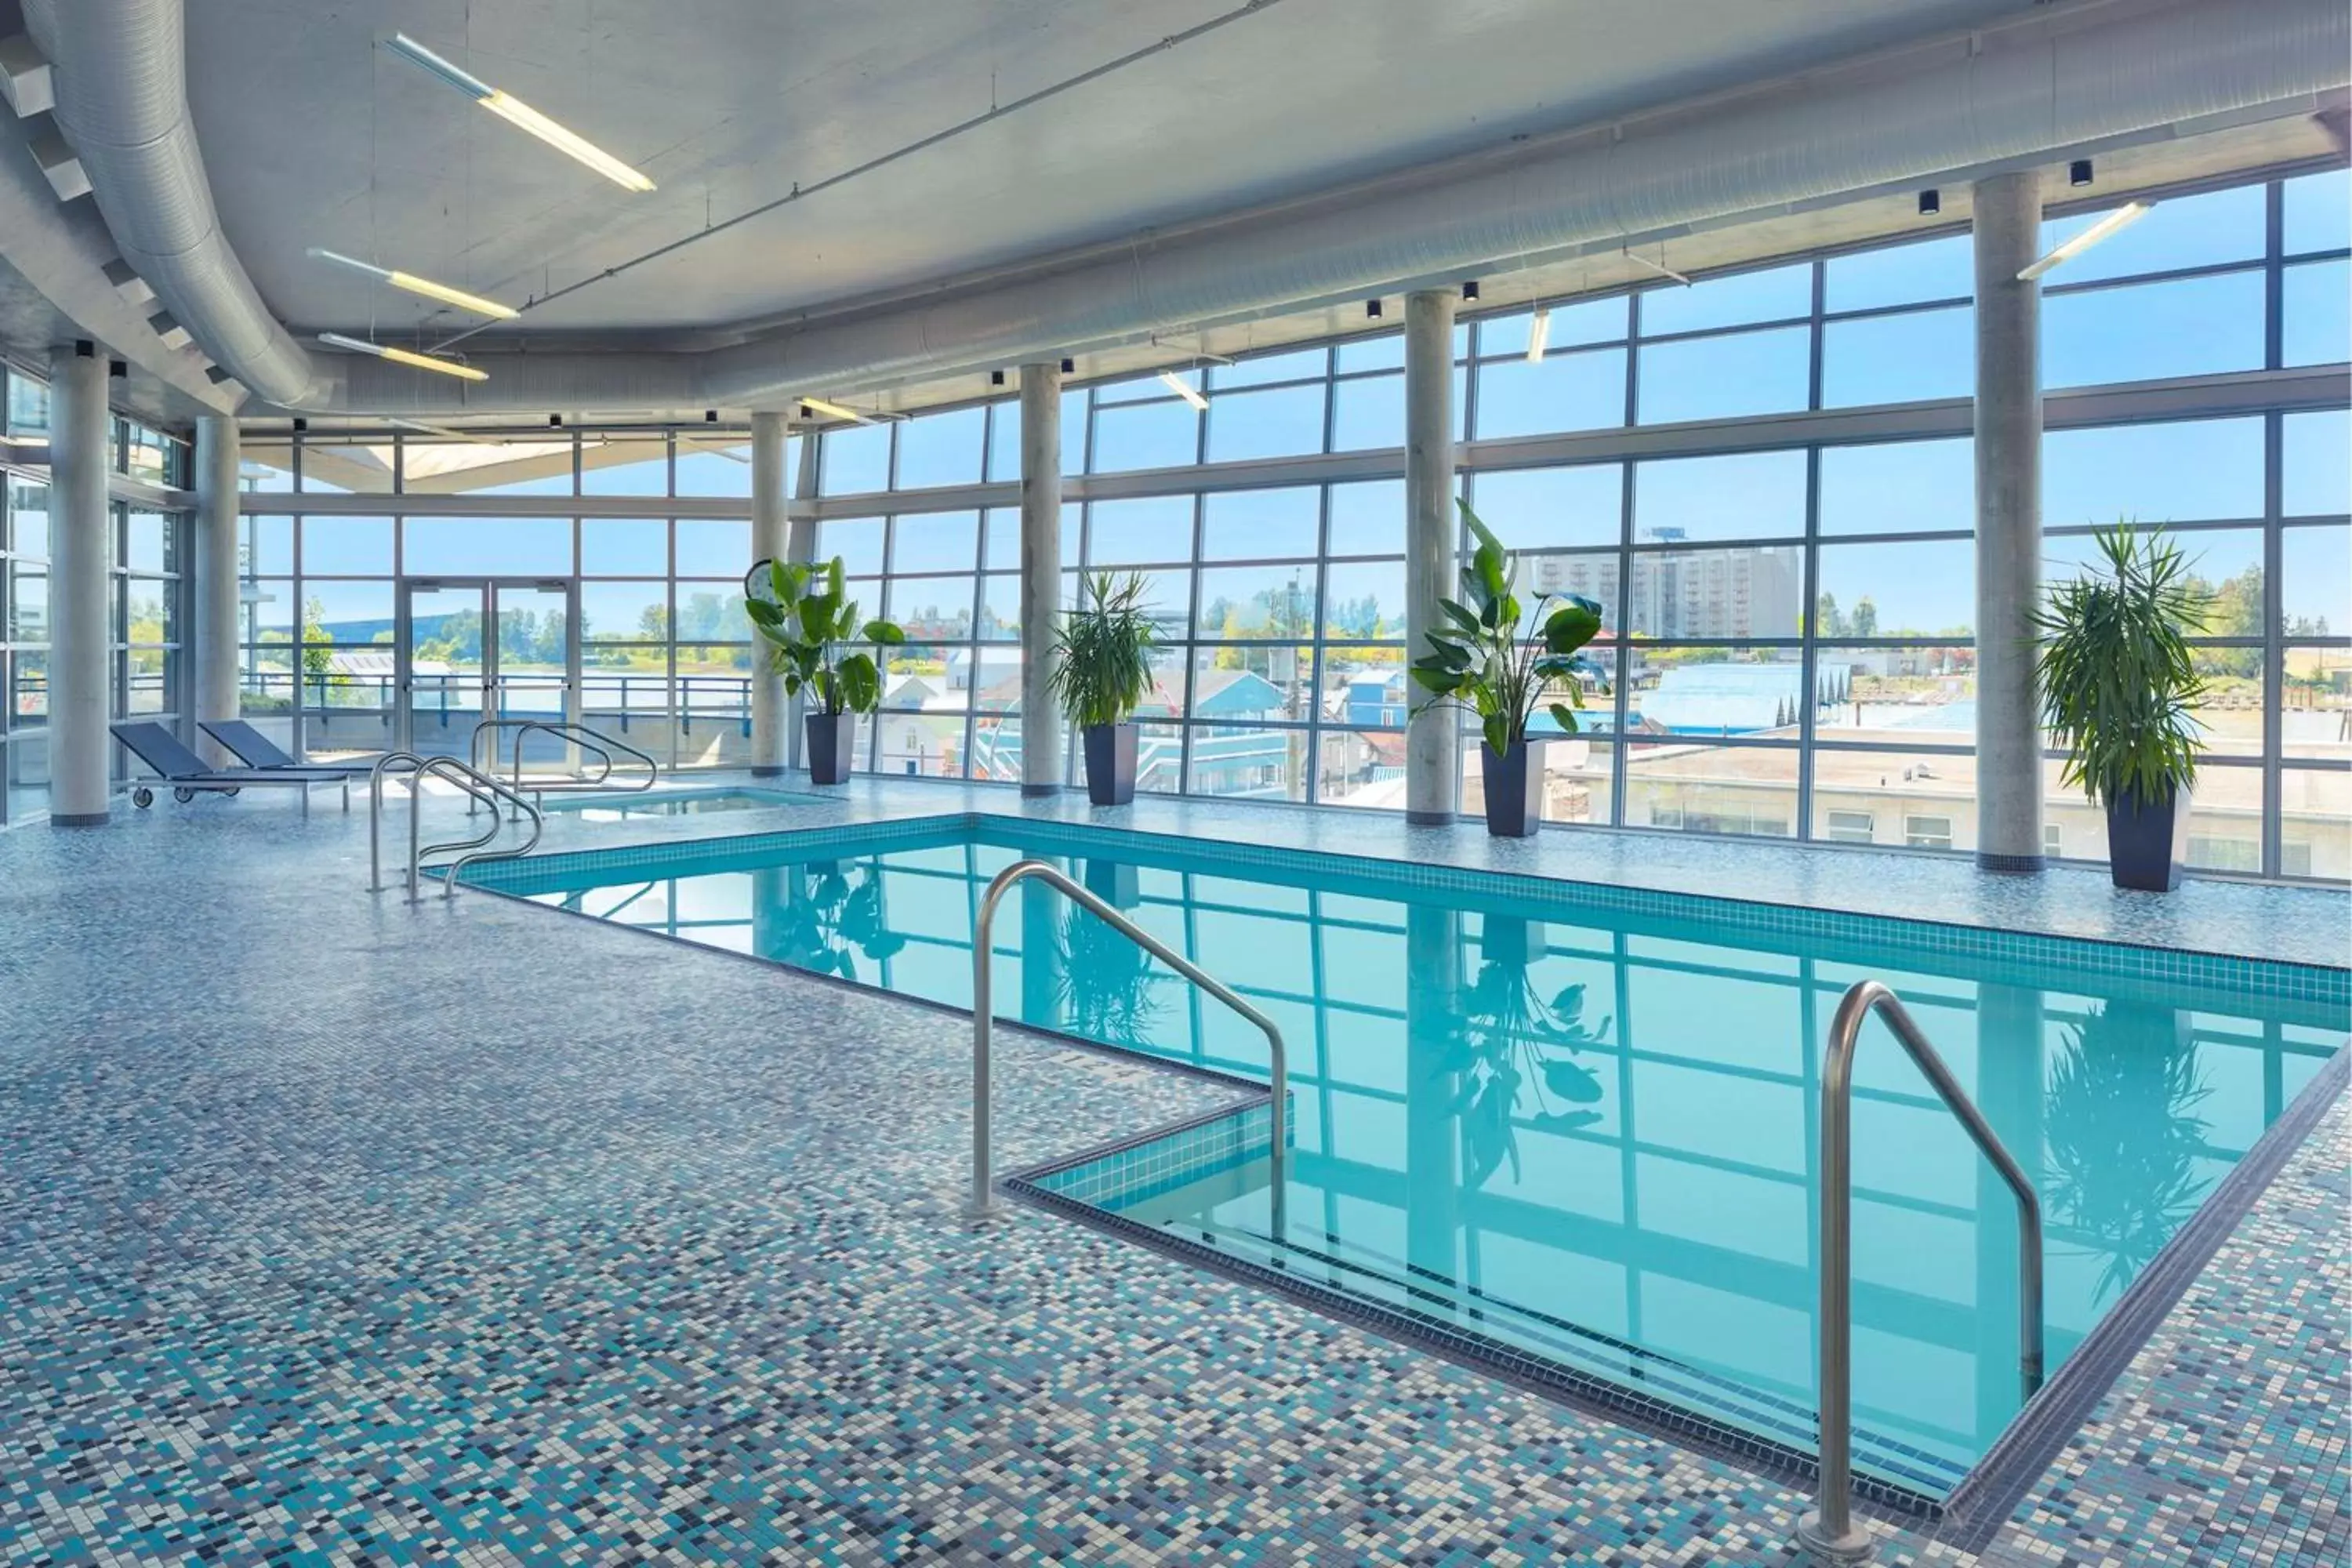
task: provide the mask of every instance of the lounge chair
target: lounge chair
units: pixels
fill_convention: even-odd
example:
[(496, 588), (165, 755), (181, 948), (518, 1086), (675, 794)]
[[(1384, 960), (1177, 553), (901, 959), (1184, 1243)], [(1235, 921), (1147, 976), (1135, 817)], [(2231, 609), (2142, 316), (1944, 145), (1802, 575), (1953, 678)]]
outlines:
[(373, 771), (373, 760), (357, 763), (304, 763), (297, 761), (247, 721), (198, 721), (198, 727), (247, 766), (273, 772), (291, 771), (340, 775), (349, 778), (365, 777)]
[[(344, 808), (348, 812), (350, 774), (333, 770), (240, 768), (212, 769), (161, 724), (151, 721), (116, 723), (110, 727), (114, 737), (172, 787), (174, 798), (185, 804), (201, 791), (233, 795), (247, 785), (289, 785), (299, 788), (306, 816), (309, 808), (309, 787), (321, 782), (341, 784)], [(135, 783), (131, 794), (133, 805), (142, 810), (152, 803), (153, 791), (146, 783)]]

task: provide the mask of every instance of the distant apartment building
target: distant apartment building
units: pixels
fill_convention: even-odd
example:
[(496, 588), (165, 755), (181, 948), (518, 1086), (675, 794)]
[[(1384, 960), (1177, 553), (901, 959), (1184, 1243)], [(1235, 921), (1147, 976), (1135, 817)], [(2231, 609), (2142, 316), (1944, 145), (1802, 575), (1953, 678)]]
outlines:
[[(1685, 538), (1682, 529), (1657, 526), (1644, 531), (1637, 545), (1670, 547), (1637, 549), (1631, 556), (1632, 578), (1624, 602), (1625, 628), (1634, 635), (1657, 639), (1703, 641), (1797, 635), (1802, 603), (1802, 551), (1794, 545), (1717, 549), (1672, 548)], [(1616, 552), (1529, 555), (1530, 586), (1540, 592), (1580, 595), (1598, 601), (1612, 619), (1618, 614), (1621, 557)]]

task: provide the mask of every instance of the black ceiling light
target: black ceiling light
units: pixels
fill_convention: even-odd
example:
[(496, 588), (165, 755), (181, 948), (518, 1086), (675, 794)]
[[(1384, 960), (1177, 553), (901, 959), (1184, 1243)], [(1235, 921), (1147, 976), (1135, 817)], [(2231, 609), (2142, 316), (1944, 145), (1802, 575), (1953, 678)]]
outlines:
[(815, 416), (814, 412), (806, 403), (800, 405), (800, 418), (804, 421), (814, 420)]
[(1475, 280), (1467, 280), (1461, 285), (1461, 297), (1465, 301), (1476, 302), (1480, 297), (1480, 284)]
[(292, 420), (292, 429), (297, 433), (307, 432), (309, 426), (307, 418), (298, 416)]
[(2084, 187), (2091, 185), (2094, 180), (2094, 167), (2092, 159), (2084, 158), (2072, 161), (2069, 167), (2069, 184), (2074, 187)]
[(1000, 368), (990, 372), (990, 383), (992, 386), (1001, 387), (1006, 384), (1006, 373)]
[(705, 411), (704, 419), (706, 424), (717, 424), (719, 420), (719, 412), (715, 409), (709, 409)]
[(126, 361), (111, 358), (109, 362), (109, 376), (114, 379), (127, 379), (128, 365)]
[(1378, 299), (1372, 299), (1366, 302), (1365, 311), (1369, 319), (1380, 319), (1382, 314), (1382, 302)]
[(1938, 189), (1930, 188), (1920, 191), (1917, 197), (1917, 213), (1923, 216), (1937, 216), (1940, 212), (1940, 196)]
[(550, 414), (548, 420), (549, 427), (561, 427), (564, 422), (561, 414)]
[(1063, 357), (1059, 363), (1062, 374), (1070, 374), (1075, 373), (1075, 360), (1070, 357)]

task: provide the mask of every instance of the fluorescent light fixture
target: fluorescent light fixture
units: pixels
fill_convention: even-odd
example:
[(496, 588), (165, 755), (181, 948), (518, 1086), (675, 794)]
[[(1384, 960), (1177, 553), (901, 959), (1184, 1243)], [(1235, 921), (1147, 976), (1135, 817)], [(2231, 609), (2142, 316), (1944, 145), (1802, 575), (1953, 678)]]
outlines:
[(326, 331), (318, 334), (319, 341), (338, 347), (422, 369), (426, 369), (472, 382), (482, 382), (489, 379), (486, 372), (457, 362), (352, 338), (337, 332)]
[(2019, 272), (2016, 280), (2022, 282), (2037, 279), (2056, 267), (2079, 255), (2136, 222), (2151, 209), (2153, 204), (2134, 201), (2125, 205), (2059, 246)]
[(1160, 373), (1159, 379), (1196, 410), (1206, 410), (1209, 406), (1208, 399), (1199, 391), (1182, 379), (1176, 372), (1171, 370)]
[(641, 193), (655, 190), (655, 183), (645, 174), (508, 93), (484, 82), (405, 35), (395, 33), (389, 41), (389, 47), (477, 101), (485, 109), (628, 190)]
[(806, 408), (827, 416), (849, 420), (861, 425), (873, 425), (880, 422), (875, 418), (842, 405), (815, 397), (803, 395), (798, 401)]
[(515, 309), (453, 287), (402, 271), (385, 268), (329, 249), (313, 247), (307, 251), (312, 258), (323, 259), (376, 278), (391, 286), (466, 310), (499, 320), (514, 320), (520, 313)]
[(1550, 311), (1548, 307), (1538, 307), (1534, 310), (1531, 320), (1527, 357), (1530, 363), (1538, 362), (1543, 358), (1548, 347), (1551, 322)]

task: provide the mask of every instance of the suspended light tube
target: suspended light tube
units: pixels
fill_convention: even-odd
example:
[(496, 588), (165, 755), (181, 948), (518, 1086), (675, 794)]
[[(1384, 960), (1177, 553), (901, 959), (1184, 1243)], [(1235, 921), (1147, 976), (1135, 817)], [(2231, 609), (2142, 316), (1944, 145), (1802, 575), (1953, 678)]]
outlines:
[(656, 189), (655, 182), (637, 170), (508, 93), (491, 87), (407, 36), (396, 32), (389, 41), (390, 48), (449, 85), (477, 100), (485, 109), (629, 191), (643, 193)]
[(326, 248), (311, 247), (307, 254), (376, 278), (394, 287), (436, 301), (498, 320), (514, 320), (520, 315), (518, 310), (456, 288), (402, 271), (386, 268)]
[(2134, 201), (2116, 210), (2031, 264), (2017, 274), (2017, 281), (2032, 281), (2066, 261), (2074, 258), (2133, 224), (2151, 210), (2153, 204)]
[(422, 369), (429, 370), (471, 382), (483, 382), (488, 379), (487, 372), (453, 361), (357, 339), (338, 332), (323, 331), (318, 334), (319, 341), (331, 345)]
[(1160, 373), (1159, 379), (1193, 408), (1204, 412), (1209, 406), (1209, 401), (1202, 394), (1182, 379), (1176, 372), (1170, 370)]
[(1538, 307), (1531, 317), (1527, 359), (1531, 363), (1539, 362), (1548, 350), (1552, 315), (1549, 307)]

